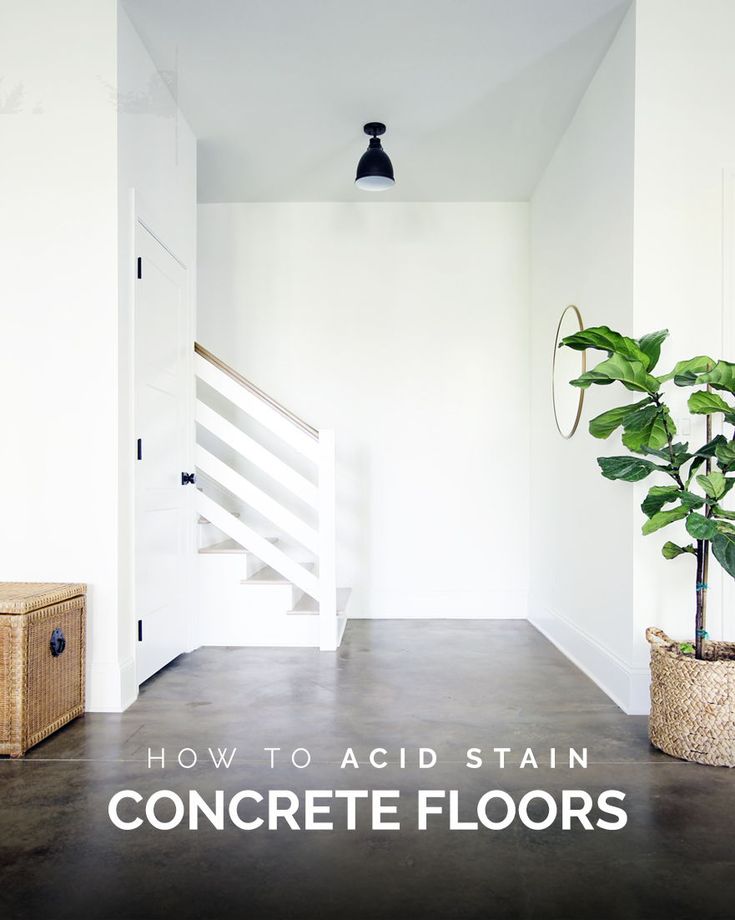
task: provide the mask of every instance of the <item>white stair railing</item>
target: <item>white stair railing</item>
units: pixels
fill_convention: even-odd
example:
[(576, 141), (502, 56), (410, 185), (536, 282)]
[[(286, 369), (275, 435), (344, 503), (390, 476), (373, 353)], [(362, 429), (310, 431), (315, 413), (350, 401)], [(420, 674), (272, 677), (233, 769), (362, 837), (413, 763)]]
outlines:
[(315, 484), (200, 399), (196, 400), (196, 422), (229, 448), (299, 499), (316, 513), (319, 525), (313, 527), (231, 466), (198, 443), (196, 447), (196, 467), (206, 478), (232, 494), (316, 556), (316, 574), (295, 560), (229, 511), (217, 501), (201, 491), (197, 492), (197, 511), (223, 532), (318, 602), (320, 646), (321, 650), (336, 650), (340, 637), (337, 613), (335, 509), (335, 440), (333, 431), (314, 428), (281, 405), (202, 346), (195, 343), (195, 375), (202, 381), (316, 466), (317, 480)]

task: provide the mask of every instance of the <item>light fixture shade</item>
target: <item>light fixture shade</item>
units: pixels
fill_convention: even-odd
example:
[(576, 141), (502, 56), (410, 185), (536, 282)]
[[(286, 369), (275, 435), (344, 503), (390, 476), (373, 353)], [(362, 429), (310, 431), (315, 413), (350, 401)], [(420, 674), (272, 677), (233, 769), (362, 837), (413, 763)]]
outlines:
[(358, 164), (355, 182), (358, 187), (367, 191), (380, 191), (392, 187), (395, 183), (393, 167), (390, 159), (383, 149), (378, 135), (385, 132), (385, 126), (380, 123), (369, 123), (364, 126), (365, 133), (372, 135), (367, 149), (360, 159)]

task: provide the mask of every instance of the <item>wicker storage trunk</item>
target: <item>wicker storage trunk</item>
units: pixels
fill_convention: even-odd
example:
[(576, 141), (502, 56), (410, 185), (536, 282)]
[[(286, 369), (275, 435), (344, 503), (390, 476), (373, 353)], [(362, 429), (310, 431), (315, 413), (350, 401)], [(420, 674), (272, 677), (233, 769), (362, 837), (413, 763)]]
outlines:
[(651, 708), (649, 720), (649, 732), (651, 743), (666, 753), (681, 759), (716, 766), (735, 767), (735, 643), (704, 641), (704, 659), (699, 660), (679, 650), (679, 645), (659, 629), (649, 628), (645, 634), (651, 646)]
[(49, 583), (0, 583), (0, 755), (21, 756), (30, 748), (84, 711), (85, 679), (85, 585)]

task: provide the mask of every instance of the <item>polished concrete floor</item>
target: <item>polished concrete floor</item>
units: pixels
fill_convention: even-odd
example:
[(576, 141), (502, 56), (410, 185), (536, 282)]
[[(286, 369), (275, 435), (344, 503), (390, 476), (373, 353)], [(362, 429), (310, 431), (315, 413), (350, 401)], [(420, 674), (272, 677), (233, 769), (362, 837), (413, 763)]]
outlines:
[[(179, 659), (143, 686), (139, 700), (123, 715), (86, 715), (37, 747), (21, 761), (0, 760), (0, 918), (138, 920), (201, 918), (556, 918), (560, 920), (728, 918), (735, 916), (735, 773), (672, 760), (648, 746), (645, 718), (627, 717), (527, 623), (509, 621), (357, 621), (349, 624), (342, 649), (335, 655), (308, 650), (206, 648)], [(108, 801), (119, 789), (135, 789), (146, 799), (154, 790), (199, 791), (209, 802), (220, 788), (227, 798), (240, 790), (356, 789), (400, 789), (401, 831), (371, 830), (369, 809), (361, 802), (355, 831), (346, 830), (344, 801), (334, 808), (334, 831), (213, 828), (205, 820), (195, 832), (184, 823), (171, 830), (117, 830), (107, 817)], [(461, 817), (469, 821), (478, 798), (487, 790), (505, 789), (516, 802), (527, 791), (542, 788), (559, 800), (563, 789), (585, 789), (594, 797), (611, 787), (624, 792), (628, 823), (621, 831), (562, 829), (559, 820), (546, 830), (530, 830), (517, 820), (504, 830), (450, 831), (445, 817), (431, 815), (427, 831), (416, 830), (417, 789), (458, 789)], [(468, 748), (511, 747), (504, 770), (495, 759), (478, 770), (464, 766)], [(564, 755), (570, 746), (590, 752), (588, 769), (549, 768), (549, 747)], [(208, 747), (238, 747), (229, 771), (204, 762)], [(434, 748), (439, 762), (432, 770), (417, 770), (414, 751), (421, 746)], [(182, 747), (195, 749), (203, 760), (188, 771), (171, 762)], [(369, 749), (387, 748), (391, 765), (378, 771), (365, 763)], [(164, 747), (170, 761), (163, 770), (146, 766), (147, 751)], [(313, 762), (302, 771), (289, 764), (291, 750), (308, 748)], [(338, 767), (348, 746), (364, 764), (357, 770)], [(526, 747), (532, 748), (541, 766), (518, 769)], [(265, 747), (280, 747), (284, 760), (270, 770)], [(128, 820), (144, 808), (129, 802), (120, 812)], [(408, 748), (407, 768), (398, 767), (398, 748)], [(171, 816), (161, 803), (159, 819)]]

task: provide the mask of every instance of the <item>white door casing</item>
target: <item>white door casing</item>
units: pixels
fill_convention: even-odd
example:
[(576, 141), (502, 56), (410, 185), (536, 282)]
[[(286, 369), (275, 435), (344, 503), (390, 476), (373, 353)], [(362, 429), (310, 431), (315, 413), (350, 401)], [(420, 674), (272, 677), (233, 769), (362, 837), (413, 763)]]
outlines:
[(187, 304), (188, 282), (186, 269), (142, 224), (136, 223), (136, 243), (140, 277), (135, 281), (135, 344), (134, 348), (136, 456), (135, 467), (135, 595), (137, 635), (136, 672), (140, 684), (188, 648), (189, 636), (186, 589), (188, 537), (192, 486), (181, 485), (181, 473), (190, 471), (190, 341)]

